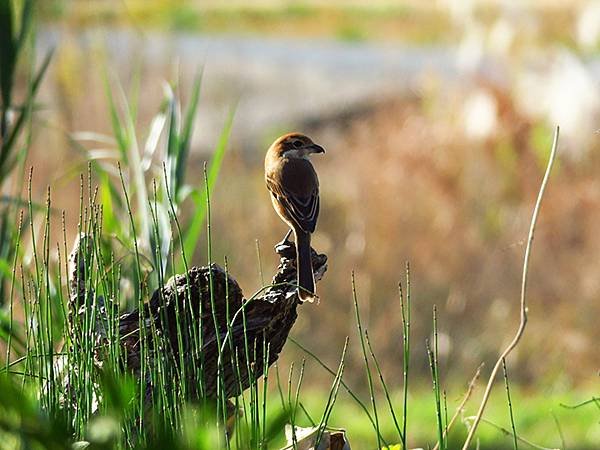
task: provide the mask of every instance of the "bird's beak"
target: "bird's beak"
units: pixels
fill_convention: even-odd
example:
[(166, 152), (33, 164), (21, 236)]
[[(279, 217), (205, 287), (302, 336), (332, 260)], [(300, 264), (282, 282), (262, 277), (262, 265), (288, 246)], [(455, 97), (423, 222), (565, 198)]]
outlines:
[(322, 153), (322, 154), (326, 153), (325, 149), (321, 146), (317, 144), (313, 144), (309, 146), (311, 154), (312, 153)]

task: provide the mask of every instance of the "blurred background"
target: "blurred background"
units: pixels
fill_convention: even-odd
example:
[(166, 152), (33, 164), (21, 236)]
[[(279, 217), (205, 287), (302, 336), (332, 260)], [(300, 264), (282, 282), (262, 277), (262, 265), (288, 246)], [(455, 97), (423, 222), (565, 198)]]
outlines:
[[(414, 385), (430, 386), (425, 340), (430, 337), (432, 306), (437, 304), (442, 378), (458, 395), (482, 361), (489, 369), (516, 329), (523, 254), (532, 208), (548, 157), (555, 125), (561, 126), (560, 155), (542, 209), (532, 255), (529, 290), (530, 321), (523, 340), (507, 362), (514, 382), (541, 395), (598, 389), (600, 285), (600, 1), (389, 1), (45, 0), (40, 3), (36, 36), (39, 58), (51, 47), (56, 51), (38, 100), (44, 106), (36, 117), (36, 130), (28, 162), (35, 167), (33, 197), (43, 201), (47, 184), (53, 184), (53, 207), (66, 211), (68, 241), (74, 238), (78, 222), (79, 178), (91, 153), (110, 159), (111, 142), (89, 143), (80, 132), (112, 134), (104, 75), (127, 96), (136, 89), (136, 133), (145, 137), (164, 98), (165, 79), (175, 85), (186, 103), (196, 74), (203, 72), (197, 119), (194, 123), (187, 182), (201, 187), (203, 162), (209, 160), (232, 108), (235, 114), (227, 151), (212, 200), (213, 259), (220, 264), (227, 256), (230, 269), (248, 296), (261, 286), (256, 240), (266, 281), (275, 271), (277, 259), (272, 249), (287, 231), (272, 209), (263, 178), (263, 157), (270, 143), (284, 131), (303, 131), (327, 149), (327, 154), (313, 159), (321, 181), (321, 215), (312, 246), (329, 256), (329, 269), (319, 286), (320, 304), (303, 304), (292, 335), (334, 367), (347, 334), (353, 338), (345, 378), (360, 391), (364, 374), (352, 307), (351, 270), (355, 270), (360, 310), (389, 383), (401, 387), (401, 325), (397, 285), (404, 277), (406, 260), (411, 264), (413, 303), (412, 326)], [(330, 375), (315, 368), (311, 373), (311, 387), (330, 386)], [(288, 343), (281, 362), (300, 361), (305, 355)], [(198, 246), (192, 262), (206, 264), (205, 241)], [(194, 213), (192, 205), (181, 213), (190, 218)]]

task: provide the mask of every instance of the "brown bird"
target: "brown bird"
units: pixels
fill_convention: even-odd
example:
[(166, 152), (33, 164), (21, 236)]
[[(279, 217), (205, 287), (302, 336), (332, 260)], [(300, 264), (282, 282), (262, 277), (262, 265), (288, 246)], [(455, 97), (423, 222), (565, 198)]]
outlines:
[(299, 133), (289, 133), (278, 138), (271, 146), (267, 152), (265, 159), (265, 178), (275, 211), (290, 228), (283, 240), (282, 244), (286, 243), (289, 236), (293, 230), (295, 236), (296, 250), (297, 279), (299, 287), (298, 294), (302, 301), (311, 301), (316, 297), (311, 255), (311, 234), (315, 229), (319, 212), (319, 184), (317, 175), (309, 159), (310, 155), (314, 153), (325, 153), (325, 149), (315, 143), (308, 137)]

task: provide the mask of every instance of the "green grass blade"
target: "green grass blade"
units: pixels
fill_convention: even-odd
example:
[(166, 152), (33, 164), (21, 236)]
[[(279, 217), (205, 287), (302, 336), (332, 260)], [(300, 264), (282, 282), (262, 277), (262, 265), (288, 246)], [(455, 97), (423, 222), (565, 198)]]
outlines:
[(340, 360), (340, 362), (330, 389), (328, 398), (322, 417), (317, 427), (318, 433), (315, 442), (315, 447), (318, 448), (320, 441), (327, 426), (328, 421), (336, 400), (341, 380), (343, 376), (344, 367), (346, 352), (348, 347), (349, 339), (350, 338), (346, 337)]
[(176, 205), (179, 205), (180, 201), (177, 188), (178, 184), (177, 177), (177, 163), (179, 156), (180, 146), (179, 131), (179, 120), (178, 103), (175, 97), (173, 90), (169, 87), (167, 91), (168, 115), (167, 113), (168, 121), (167, 136), (166, 161), (168, 177), (167, 181), (169, 185), (169, 189), (172, 194)]
[(185, 179), (185, 174), (189, 153), (194, 120), (196, 116), (197, 109), (199, 101), (199, 96), (202, 77), (202, 72), (196, 76), (192, 90), (191, 99), (184, 117), (183, 126), (179, 139), (179, 145), (180, 149), (177, 161), (175, 177), (176, 185), (176, 191), (179, 195), (180, 188), (183, 186)]
[[(206, 208), (206, 192), (201, 192), (195, 191), (192, 195), (195, 205), (196, 213), (190, 225), (185, 234), (183, 246), (185, 253), (189, 256), (193, 254), (198, 242), (202, 229), (203, 224), (207, 213)], [(213, 190), (220, 170), (227, 146), (233, 122), (234, 114), (234, 110), (232, 109), (224, 127), (207, 171), (207, 185), (210, 193)]]
[(410, 279), (410, 266), (408, 262), (406, 264), (406, 297), (402, 290), (402, 284), (399, 284), (399, 294), (401, 310), (401, 314), (403, 333), (402, 337), (403, 355), (403, 404), (402, 445), (403, 450), (406, 450), (407, 434), (408, 395), (408, 386), (410, 363), (410, 314), (411, 310), (410, 305), (411, 298)]
[(16, 159), (11, 163), (6, 162), (9, 150), (12, 148), (21, 128), (29, 116), (32, 108), (28, 107), (32, 105), (32, 104), (52, 58), (54, 51), (52, 48), (46, 55), (39, 70), (33, 80), (30, 87), (29, 94), (26, 101), (26, 107), (22, 108), (8, 137), (2, 144), (2, 149), (0, 155), (0, 178), (3, 178), (7, 173), (8, 169), (12, 168)]
[(507, 371), (505, 357), (502, 360), (502, 365), (506, 392), (511, 426), (513, 439), (514, 450), (518, 450), (518, 443), (513, 411), (512, 401), (510, 393), (509, 380)]
[(434, 304), (433, 311), (433, 348), (431, 348), (428, 341), (426, 341), (426, 346), (430, 367), (432, 379), (434, 396), (436, 411), (436, 421), (437, 427), (439, 448), (442, 450), (446, 450), (446, 443), (444, 439), (444, 425), (442, 417), (441, 390), (439, 370), (438, 347), (437, 318), (437, 310)]
[(355, 311), (356, 325), (359, 336), (367, 378), (370, 397), (373, 410), (373, 414), (376, 430), (377, 448), (381, 448), (382, 441), (379, 426), (379, 421), (371, 371), (368, 360), (363, 329), (359, 310), (354, 271), (352, 271), (351, 279), (352, 287), (352, 294)]
[(113, 133), (115, 137), (122, 161), (127, 164), (128, 158), (127, 149), (130, 147), (127, 139), (127, 134), (124, 128), (121, 124), (122, 121), (116, 105), (112, 91), (108, 73), (106, 69), (105, 69), (103, 78), (106, 98), (107, 98), (112, 129)]
[(21, 23), (19, 33), (16, 39), (15, 44), (15, 48), (17, 53), (22, 49), (24, 44), (27, 37), (28, 32), (30, 28), (33, 16), (33, 8), (34, 0), (25, 0), (22, 11), (21, 16)]
[(14, 69), (16, 65), (17, 54), (16, 49), (15, 42), (13, 38), (13, 15), (12, 2), (8, 0), (3, 0), (0, 4), (0, 90), (2, 102), (2, 135), (5, 135), (6, 131), (5, 112), (10, 107), (14, 73)]
[(383, 389), (386, 397), (387, 402), (393, 421), (395, 427), (399, 435), (401, 442), (404, 442), (404, 437), (396, 416), (389, 391), (381, 370), (381, 368), (372, 348), (367, 330), (365, 330), (365, 338), (371, 357), (373, 361)]

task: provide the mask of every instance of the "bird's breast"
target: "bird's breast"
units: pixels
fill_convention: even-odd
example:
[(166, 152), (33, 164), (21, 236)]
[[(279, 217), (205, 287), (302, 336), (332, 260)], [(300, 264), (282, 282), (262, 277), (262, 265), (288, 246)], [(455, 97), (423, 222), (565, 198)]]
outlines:
[(301, 197), (308, 197), (318, 190), (319, 185), (317, 175), (311, 163), (305, 159), (295, 158), (293, 159), (287, 159), (282, 165), (280, 173), (282, 186), (285, 186), (286, 191), (297, 195)]

